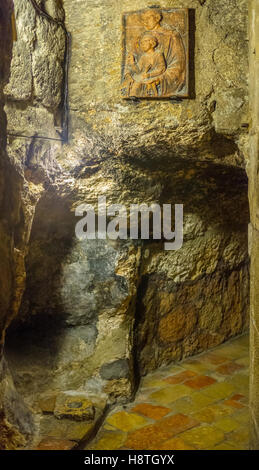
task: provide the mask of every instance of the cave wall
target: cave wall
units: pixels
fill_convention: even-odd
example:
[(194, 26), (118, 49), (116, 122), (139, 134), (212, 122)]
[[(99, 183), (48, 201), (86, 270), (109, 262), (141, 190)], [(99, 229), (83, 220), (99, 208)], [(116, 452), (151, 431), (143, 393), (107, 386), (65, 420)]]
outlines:
[[(247, 2), (242, 0), (168, 1), (166, 7), (186, 7), (195, 9), (195, 21), (192, 25), (194, 41), (193, 97), (178, 103), (168, 101), (132, 102), (122, 100), (120, 96), (121, 46), (121, 13), (150, 6), (150, 1), (93, 1), (89, 2), (72, 0), (38, 2), (55, 21), (39, 13), (28, 0), (17, 0), (15, 4), (17, 41), (14, 45), (9, 83), (5, 87), (8, 140), (8, 157), (16, 169), (22, 184), (15, 238), (20, 255), (19, 294), (23, 296), (19, 313), (11, 327), (7, 351), (17, 387), (32, 403), (36, 394), (54, 390), (103, 390), (112, 401), (129, 399), (137, 384), (137, 376), (166, 363), (203, 351), (243, 332), (248, 327), (248, 268), (247, 235), (248, 214), (246, 165), (248, 160)], [(75, 238), (75, 209), (81, 202), (96, 205), (98, 196), (106, 195), (108, 204), (157, 203), (184, 204), (184, 246), (177, 252), (165, 252), (162, 242), (93, 240), (83, 244)], [(69, 143), (61, 143), (65, 111), (66, 30), (71, 34), (68, 83), (69, 95)]]
[(259, 153), (258, 140), (259, 130), (258, 101), (259, 101), (258, 94), (259, 80), (258, 75), (259, 53), (259, 36), (258, 32), (259, 14), (259, 4), (258, 0), (251, 0), (250, 5), (250, 79), (250, 110), (252, 119), (250, 133), (250, 163), (248, 168), (249, 182), (249, 198), (251, 218), (249, 243), (251, 258), (251, 285), (250, 302), (251, 306), (250, 311), (250, 397), (251, 427), (251, 449), (255, 450), (259, 450), (259, 298), (258, 289), (259, 277), (258, 252), (259, 248), (258, 223), (258, 171)]
[(33, 431), (33, 421), (31, 413), (25, 404), (23, 399), (17, 392), (4, 355), (4, 343), (7, 328), (17, 313), (20, 304), (24, 282), (24, 274), (20, 271), (23, 255), (16, 245), (15, 228), (19, 224), (22, 187), (22, 180), (6, 150), (7, 129), (6, 116), (4, 112), (4, 98), (3, 89), (9, 78), (10, 66), (12, 51), (12, 40), (14, 36), (11, 26), (11, 15), (13, 8), (13, 2), (8, 0), (0, 5), (0, 40), (1, 44), (0, 59), (0, 185), (0, 256), (1, 260), (0, 281), (0, 449), (15, 449), (26, 444)]
[[(64, 1), (66, 24), (72, 38), (69, 75), (70, 143), (66, 150), (67, 161), (61, 156), (60, 163), (67, 170), (73, 165), (77, 173), (76, 190), (76, 201), (96, 204), (97, 195), (105, 195), (109, 203), (122, 203), (128, 207), (130, 203), (183, 203), (185, 215), (185, 240), (183, 248), (176, 253), (165, 253), (162, 245), (146, 243), (142, 245), (139, 277), (133, 281), (137, 291), (135, 320), (132, 345), (141, 374), (173, 359), (177, 360), (216, 345), (248, 327), (248, 275), (247, 226), (248, 220), (246, 164), (248, 135), (247, 42), (247, 2), (197, 2), (167, 2), (166, 7), (186, 7), (195, 9), (192, 31), (195, 38), (193, 80), (195, 84), (195, 97), (180, 103), (142, 101), (135, 103), (122, 100), (119, 95), (121, 64), (121, 16), (123, 12), (150, 6), (153, 2), (108, 2), (104, 5), (97, 1), (92, 3)], [(207, 300), (204, 290), (209, 293), (211, 304)]]
[[(1, 56), (0, 85), (1, 83), (0, 107), (1, 143), (1, 150), (0, 168), (1, 172), (0, 187), (1, 222), (1, 242), (0, 246), (1, 252), (1, 258), (3, 261), (3, 265), (1, 271), (1, 284), (0, 299), (1, 315), (0, 319), (1, 331), (1, 352), (2, 354), (3, 342), (2, 334), (6, 320), (7, 314), (11, 304), (11, 298), (13, 286), (12, 250), (11, 241), (11, 226), (9, 218), (6, 221), (8, 209), (6, 204), (8, 196), (6, 195), (7, 191), (11, 195), (6, 183), (6, 177), (10, 171), (10, 167), (8, 165), (8, 160), (5, 152), (6, 136), (6, 118), (3, 109), (4, 104), (3, 87), (8, 79), (9, 68), (11, 57), (11, 33), (12, 35), (10, 19), (11, 6), (10, 3), (8, 9), (1, 8), (1, 27), (0, 31), (1, 35), (1, 41), (5, 47), (3, 48), (6, 52), (2, 51)], [(7, 15), (7, 21), (5, 18)]]

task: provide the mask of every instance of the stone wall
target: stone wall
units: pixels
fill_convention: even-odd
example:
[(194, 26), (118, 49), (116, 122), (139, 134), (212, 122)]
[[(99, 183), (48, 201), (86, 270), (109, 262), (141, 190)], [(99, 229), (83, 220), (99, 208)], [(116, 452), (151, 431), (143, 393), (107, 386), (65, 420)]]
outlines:
[(19, 281), (20, 254), (16, 247), (16, 227), (19, 222), (19, 213), (21, 196), (22, 180), (6, 151), (6, 116), (4, 112), (4, 102), (3, 87), (8, 82), (12, 49), (11, 13), (13, 8), (13, 2), (8, 0), (0, 5), (0, 40), (1, 44), (0, 59), (1, 66), (0, 73), (0, 256), (1, 260), (0, 283), (0, 449), (14, 449), (24, 444), (33, 431), (33, 422), (31, 414), (21, 397), (16, 390), (4, 356), (4, 344), (6, 329), (17, 312), (21, 298), (21, 292), (20, 287), (23, 283), (23, 278)]
[[(99, 1), (67, 0), (38, 2), (55, 21), (39, 14), (28, 0), (16, 0), (17, 41), (14, 45), (10, 79), (5, 89), (8, 127), (8, 155), (20, 178), (21, 186), (15, 244), (19, 256), (18, 285), (15, 315), (21, 294), (23, 298), (17, 318), (9, 330), (7, 346), (8, 359), (14, 374), (17, 387), (31, 404), (41, 392), (66, 390), (105, 391), (110, 401), (130, 399), (136, 387), (138, 376), (163, 364), (200, 352), (244, 331), (248, 323), (248, 268), (247, 235), (248, 214), (246, 165), (248, 145), (247, 72), (247, 2), (242, 0), (168, 1), (166, 6), (195, 8), (195, 23), (192, 28), (195, 38), (192, 98), (178, 103), (167, 101), (123, 101), (120, 96), (121, 46), (121, 16), (123, 12), (153, 5), (148, 1)], [(161, 242), (93, 240), (84, 244), (75, 238), (75, 208), (83, 202), (96, 206), (98, 196), (106, 195), (108, 204), (157, 203), (184, 204), (184, 246), (177, 252), (165, 252)], [(71, 34), (68, 83), (69, 89), (69, 142), (61, 146), (65, 107), (66, 30)]]
[[(153, 2), (107, 2), (104, 7), (102, 2), (64, 2), (67, 28), (72, 36), (69, 79), (70, 127), (70, 144), (66, 149), (66, 157), (59, 160), (61, 165), (71, 172), (71, 163), (78, 174), (75, 186), (76, 202), (88, 202), (95, 205), (98, 195), (106, 195), (109, 203), (123, 203), (128, 207), (130, 203), (183, 203), (185, 214), (185, 243), (179, 253), (165, 253), (160, 243), (143, 245), (139, 278), (134, 283), (137, 290), (135, 323), (132, 342), (137, 367), (143, 373), (173, 359), (178, 359), (213, 346), (246, 329), (248, 320), (248, 281), (247, 224), (249, 219), (247, 201), (247, 180), (244, 169), (247, 161), (248, 94), (247, 85), (247, 2), (206, 2), (202, 5), (197, 1), (167, 2), (166, 7), (187, 7), (195, 10), (195, 22), (190, 24), (195, 37), (193, 81), (195, 85), (194, 98), (180, 103), (139, 101), (131, 102), (122, 100), (119, 93), (121, 64), (121, 16), (123, 12), (149, 7)], [(206, 301), (199, 292), (204, 289), (209, 293), (210, 302)]]
[(258, 101), (258, 89), (259, 85), (258, 76), (259, 54), (259, 37), (258, 33), (259, 11), (259, 0), (251, 0), (250, 5), (250, 96), (252, 123), (250, 134), (250, 161), (248, 170), (249, 182), (249, 195), (251, 219), (250, 230), (251, 273), (251, 296), (250, 300), (251, 304), (250, 313), (250, 397), (251, 423), (251, 448), (255, 450), (259, 450), (259, 298), (258, 283), (259, 269), (258, 260), (259, 240), (258, 231), (259, 227), (258, 220), (258, 173), (259, 151), (258, 142), (259, 130)]

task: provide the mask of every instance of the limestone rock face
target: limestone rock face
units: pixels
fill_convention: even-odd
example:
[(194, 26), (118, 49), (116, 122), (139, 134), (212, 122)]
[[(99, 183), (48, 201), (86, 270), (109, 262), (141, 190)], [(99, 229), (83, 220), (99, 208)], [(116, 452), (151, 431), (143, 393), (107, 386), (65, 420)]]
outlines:
[(15, 449), (24, 445), (33, 432), (34, 424), (32, 414), (15, 388), (13, 381), (5, 361), (2, 358), (0, 365), (0, 402), (1, 406), (0, 417), (0, 428), (1, 432), (0, 437), (0, 446), (1, 450), (6, 449)]
[(19, 216), (21, 196), (22, 180), (6, 153), (6, 117), (3, 110), (4, 103), (3, 88), (8, 81), (12, 48), (11, 13), (13, 6), (13, 2), (9, 0), (0, 4), (0, 40), (1, 44), (0, 59), (0, 175), (0, 256), (1, 260), (0, 281), (0, 450), (16, 449), (26, 444), (33, 431), (33, 421), (32, 414), (15, 388), (13, 380), (3, 355), (4, 340), (7, 327), (18, 310), (24, 286), (25, 273), (23, 260), (16, 246), (17, 227), (19, 223)]
[[(34, 106), (44, 105), (47, 108), (54, 110), (60, 105), (62, 90), (64, 53), (65, 45), (64, 33), (61, 27), (53, 22), (49, 23), (45, 18), (41, 17), (32, 6), (31, 2), (26, 0), (18, 0), (15, 4), (17, 39), (13, 46), (13, 56), (11, 66), (11, 72), (9, 81), (4, 90), (7, 97), (11, 100), (29, 102), (34, 100)], [(53, 17), (59, 20), (58, 16)]]
[(104, 364), (101, 368), (100, 373), (101, 377), (107, 380), (111, 380), (120, 379), (128, 377), (129, 373), (129, 370), (128, 361), (123, 359), (119, 359), (119, 360), (111, 362), (111, 363)]
[(140, 289), (139, 302), (137, 308), (138, 328), (138, 345), (137, 350), (141, 373), (145, 373), (173, 359), (177, 360), (213, 347), (248, 327), (248, 318), (247, 314), (248, 306), (247, 292), (249, 288), (248, 282), (249, 278), (247, 262), (234, 269), (229, 276), (220, 269), (212, 274), (202, 276), (199, 280), (176, 283), (158, 273), (148, 276), (144, 276)]
[[(161, 243), (146, 242), (141, 244), (140, 266), (137, 279), (133, 279), (133, 292), (137, 289), (137, 296), (132, 343), (141, 373), (162, 364), (216, 345), (247, 327), (248, 303), (247, 299), (248, 283), (247, 226), (248, 221), (246, 165), (248, 136), (247, 41), (247, 3), (239, 0), (214, 2), (208, 1), (198, 6), (196, 1), (169, 1), (166, 8), (185, 7), (195, 9), (195, 21), (191, 28), (195, 31), (195, 43), (191, 42), (194, 70), (191, 70), (193, 97), (176, 104), (169, 101), (127, 101), (120, 98), (121, 34), (121, 13), (148, 7), (147, 1), (119, 2), (111, 1), (105, 6), (99, 1), (85, 5), (83, 1), (72, 2), (64, 0), (66, 25), (78, 47), (72, 45), (69, 75), (70, 125), (70, 143), (58, 160), (62, 168), (77, 175), (74, 185), (73, 208), (79, 203), (86, 202), (96, 206), (97, 196), (106, 196), (109, 203), (120, 203), (129, 208), (130, 203), (184, 203), (184, 245), (180, 251), (166, 253)], [(100, 369), (101, 375), (110, 368), (110, 377), (114, 382), (113, 367), (121, 362), (108, 361)], [(166, 299), (166, 309), (160, 299), (163, 294)], [(118, 242), (117, 251), (122, 244)]]
[[(184, 7), (195, 9), (191, 63), (192, 97), (177, 103), (170, 101), (124, 101), (120, 95), (121, 51), (121, 14), (126, 11), (144, 8), (152, 4), (146, 0), (95, 2), (79, 0), (37, 2), (57, 22), (40, 15), (27, 0), (16, 0), (15, 9), (18, 41), (14, 44), (9, 81), (5, 86), (8, 143), (6, 158), (13, 173), (11, 194), (13, 201), (9, 225), (4, 222), (0, 245), (5, 262), (1, 297), (9, 324), (16, 317), (8, 331), (6, 350), (17, 388), (35, 408), (40, 395), (51, 391), (55, 396), (67, 391), (85, 394), (104, 393), (109, 403), (128, 400), (136, 389), (138, 376), (159, 366), (214, 346), (247, 329), (248, 307), (248, 270), (247, 231), (248, 215), (246, 166), (248, 142), (246, 2), (242, 0), (226, 0), (199, 2), (192, 0), (167, 0), (167, 8)], [(149, 240), (97, 240), (79, 241), (75, 235), (75, 210), (82, 203), (92, 204), (96, 209), (99, 196), (105, 196), (108, 204), (124, 204), (127, 210), (131, 204), (184, 204), (184, 244), (179, 251), (165, 252), (163, 243), (152, 239), (152, 228)], [(85, 423), (73, 423), (66, 417), (62, 426), (51, 435), (58, 439), (74, 439), (68, 431), (85, 436), (89, 426)], [(69, 91), (69, 142), (60, 144), (61, 127), (67, 113), (66, 78)], [(42, 420), (43, 434), (48, 435), (57, 418), (45, 415)], [(72, 36), (67, 64), (65, 28)], [(0, 177), (0, 200), (5, 192), (4, 180)], [(1, 317), (2, 331), (7, 328)], [(15, 253), (15, 271), (11, 268)], [(12, 299), (12, 308), (6, 313)]]
[(249, 244), (251, 260), (251, 286), (250, 293), (251, 305), (250, 314), (251, 318), (250, 351), (250, 389), (251, 431), (250, 435), (251, 439), (250, 445), (252, 450), (259, 450), (259, 397), (258, 395), (259, 385), (259, 295), (258, 285), (259, 279), (259, 267), (258, 260), (259, 240), (258, 231), (259, 227), (258, 218), (259, 211), (258, 198), (259, 183), (258, 178), (259, 151), (258, 140), (258, 127), (259, 123), (258, 104), (258, 80), (259, 38), (257, 25), (259, 16), (258, 2), (254, 1), (250, 2), (250, 65), (250, 109), (252, 122), (250, 132), (250, 159), (248, 168), (249, 182), (249, 197), (251, 221), (249, 229)]
[[(149, 2), (142, 0), (131, 1), (130, 7), (126, 0), (120, 2), (110, 1), (105, 7), (101, 1), (87, 4), (82, 0), (76, 2), (64, 0), (67, 26), (79, 47), (72, 47), (70, 63), (70, 78), (71, 132), (77, 142), (86, 135), (100, 136), (103, 143), (102, 161), (108, 149), (112, 151), (114, 158), (123, 154), (137, 161), (152, 163), (158, 168), (163, 164), (173, 167), (176, 156), (198, 159), (226, 161), (230, 158), (230, 153), (224, 146), (222, 135), (230, 135), (237, 134), (234, 141), (238, 141), (243, 132), (242, 125), (248, 122), (247, 105), (247, 2), (240, 0), (214, 2), (208, 1), (201, 7), (196, 0), (168, 0), (166, 8), (186, 8), (195, 9), (195, 42), (191, 38), (191, 49), (195, 44), (194, 59), (194, 71), (190, 74), (195, 76), (195, 87), (192, 83), (194, 99), (184, 100), (178, 104), (168, 101), (156, 101), (151, 103), (145, 100), (137, 102), (122, 100), (119, 94), (122, 53), (121, 46), (121, 16), (124, 12), (138, 10), (149, 6)], [(215, 129), (222, 144), (214, 145), (211, 139)], [(232, 151), (232, 160), (236, 151)]]

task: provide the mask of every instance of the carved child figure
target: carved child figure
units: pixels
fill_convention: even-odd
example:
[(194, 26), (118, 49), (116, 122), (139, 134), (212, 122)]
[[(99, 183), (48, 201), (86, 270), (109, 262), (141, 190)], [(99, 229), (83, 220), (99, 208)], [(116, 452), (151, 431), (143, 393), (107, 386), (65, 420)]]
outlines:
[(156, 50), (158, 45), (158, 41), (156, 37), (150, 33), (144, 33), (139, 42), (140, 49), (142, 53), (138, 59), (135, 59), (134, 55), (130, 54), (128, 58), (124, 87), (126, 87), (128, 96), (142, 97), (145, 96), (147, 97), (158, 96), (159, 90), (160, 79), (159, 79), (166, 70), (166, 63), (163, 52)]

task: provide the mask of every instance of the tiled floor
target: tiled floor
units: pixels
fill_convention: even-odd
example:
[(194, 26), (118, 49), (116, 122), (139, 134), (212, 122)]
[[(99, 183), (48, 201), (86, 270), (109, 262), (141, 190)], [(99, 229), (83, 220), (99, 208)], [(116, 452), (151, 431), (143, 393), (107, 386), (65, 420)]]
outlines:
[(152, 450), (181, 450), (185, 449), (224, 450), (244, 450), (248, 448), (248, 424), (249, 420), (248, 405), (249, 355), (248, 336), (243, 336), (219, 347), (209, 352), (159, 370), (143, 379), (138, 393), (134, 402), (126, 406), (116, 408), (109, 415), (95, 439), (87, 448), (94, 450), (100, 449), (109, 450), (121, 449)]

